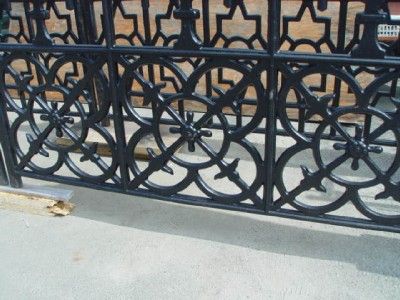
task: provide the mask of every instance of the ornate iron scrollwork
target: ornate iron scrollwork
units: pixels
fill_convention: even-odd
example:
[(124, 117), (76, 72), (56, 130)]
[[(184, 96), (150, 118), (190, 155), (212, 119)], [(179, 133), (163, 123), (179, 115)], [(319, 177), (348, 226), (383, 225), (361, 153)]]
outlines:
[(179, 8), (174, 11), (174, 18), (181, 20), (181, 32), (176, 43), (174, 45), (174, 49), (189, 49), (194, 50), (199, 49), (202, 45), (202, 43), (198, 36), (196, 32), (196, 19), (200, 18), (200, 11), (196, 9), (193, 9), (192, 4), (193, 0), (180, 0)]
[(381, 46), (378, 41), (377, 33), (379, 24), (383, 24), (389, 21), (389, 14), (385, 11), (382, 10), (383, 5), (388, 2), (385, 0), (367, 0), (366, 2), (365, 11), (357, 14), (356, 19), (356, 24), (364, 24), (364, 30), (363, 35), (358, 46), (351, 52), (354, 57), (367, 58), (384, 58), (385, 54), (385, 50)]
[[(400, 232), (400, 99), (399, 79), (400, 61), (393, 50), (398, 44), (377, 40), (378, 24), (390, 21), (386, 0), (365, 0), (365, 10), (353, 16), (349, 15), (355, 8), (364, 6), (362, 2), (317, 0), (290, 1), (290, 10), (286, 11), (281, 0), (267, 1), (224, 0), (213, 7), (210, 1), (177, 0), (161, 1), (127, 1), (123, 0), (83, 1), (70, 0), (32, 1), (8, 0), (0, 3), (11, 23), (10, 30), (0, 42), (0, 135), (4, 158), (0, 154), (0, 184), (21, 185), (21, 177), (29, 177), (193, 204), (337, 224)], [(311, 30), (305, 35), (302, 30), (305, 21)], [(330, 14), (335, 7), (339, 8), (338, 14)]]
[(32, 17), (31, 18), (35, 20), (36, 24), (36, 30), (35, 37), (33, 41), (34, 44), (39, 45), (47, 46), (51, 46), (53, 43), (52, 39), (47, 29), (45, 22), (45, 20), (49, 18), (49, 11), (44, 8), (43, 5), (46, 2), (43, 0), (34, 0), (33, 3), (33, 10), (28, 14)]

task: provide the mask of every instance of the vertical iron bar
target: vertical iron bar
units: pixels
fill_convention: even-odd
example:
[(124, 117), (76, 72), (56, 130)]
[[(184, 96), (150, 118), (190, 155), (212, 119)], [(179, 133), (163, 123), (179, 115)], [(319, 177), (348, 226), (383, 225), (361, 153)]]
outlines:
[(300, 133), (304, 133), (305, 131), (305, 126), (307, 121), (306, 118), (306, 110), (307, 109), (303, 108), (304, 104), (304, 102), (302, 98), (301, 97), (297, 99), (297, 103), (298, 103), (300, 107), (299, 108), (298, 123), (298, 130)]
[(268, 67), (268, 60), (266, 65), (268, 77), (267, 80), (267, 88), (266, 99), (267, 103), (266, 120), (265, 149), (264, 157), (265, 165), (264, 192), (265, 209), (267, 213), (273, 206), (274, 180), (274, 173), (276, 149), (277, 126), (276, 111), (278, 88), (278, 69), (275, 60), (275, 54), (279, 51), (280, 45), (280, 28), (281, 6), (281, 0), (268, 0), (268, 51), (271, 57)]
[[(210, 45), (210, 22), (209, 1), (202, 1), (203, 25), (203, 36), (204, 34), (203, 42), (204, 46), (209, 47)], [(207, 97), (211, 98), (212, 96), (212, 72), (207, 72), (206, 77), (205, 75), (206, 85), (206, 93)], [(211, 117), (207, 124), (210, 127), (213, 123), (213, 117)]]
[(30, 14), (29, 16), (30, 8), (30, 4), (28, 1), (24, 1), (23, 3), (25, 15), (26, 23), (27, 23), (27, 27), (29, 34), (29, 42), (31, 43), (34, 37), (34, 31), (33, 24)]
[[(348, 4), (348, 0), (340, 1), (339, 19), (338, 26), (337, 43), (336, 50), (335, 54), (344, 54), (345, 50), (346, 32), (347, 20)], [(341, 79), (335, 78), (334, 87), (334, 93), (335, 95), (332, 104), (333, 107), (338, 107), (340, 104), (341, 92), (342, 84)], [(331, 127), (330, 134), (332, 136), (336, 136), (336, 131)]]
[(111, 51), (114, 46), (115, 39), (112, 13), (111, 0), (102, 0), (103, 18), (104, 22), (103, 29), (105, 36), (107, 50), (108, 70), (109, 74), (110, 94), (113, 111), (113, 115), (116, 138), (117, 150), (119, 161), (123, 189), (127, 190), (129, 179), (129, 172), (125, 157), (126, 141), (122, 106), (121, 101), (117, 96), (117, 86), (118, 72), (116, 62)]
[[(151, 25), (149, 17), (149, 9), (150, 3), (149, 5), (149, 0), (142, 0), (142, 7), (143, 17), (145, 36), (145, 40), (146, 46), (151, 46), (151, 29), (150, 27)], [(148, 65), (148, 71), (149, 81), (155, 84), (155, 79), (154, 66), (152, 65)]]
[(209, 47), (210, 45), (210, 32), (209, 5), (209, 1), (202, 1), (202, 5), (203, 21), (203, 35), (204, 33), (203, 43), (205, 47)]
[[(26, 21), (29, 34), (29, 43), (33, 43), (32, 42), (35, 36), (34, 26), (33, 24), (32, 17), (30, 14), (31, 9), (28, 1), (24, 1), (23, 3), (24, 7)], [(43, 84), (44, 82), (43, 76), (37, 68), (35, 68), (37, 79), (39, 84)], [(29, 72), (33, 75), (33, 70), (30, 62), (27, 61), (27, 68)], [(30, 54), (37, 59), (39, 62), (41, 58), (40, 54), (32, 53)], [(46, 98), (46, 95), (43, 95), (43, 100), (44, 98), (47, 102)], [(19, 96), (24, 92), (20, 91)]]
[(152, 45), (151, 44), (151, 33), (150, 22), (149, 9), (150, 3), (149, 5), (149, 0), (142, 0), (142, 8), (143, 18), (143, 22), (145, 37), (145, 44), (148, 46)]
[(75, 1), (74, 2), (75, 6), (74, 7), (75, 19), (77, 30), (79, 41), (79, 43), (83, 44), (88, 43), (86, 34), (85, 29), (85, 20), (83, 16), (81, 0), (77, 0)]
[[(145, 35), (145, 42), (146, 46), (151, 46), (152, 41), (151, 32), (151, 26), (149, 10), (150, 8), (150, 4), (149, 0), (142, 0), (143, 23), (144, 27)], [(149, 64), (147, 67), (149, 81), (153, 83), (154, 84), (156, 84), (156, 81), (154, 65)], [(153, 102), (151, 104), (152, 116), (154, 117), (156, 114), (156, 108)], [(161, 74), (163, 71), (163, 66), (159, 66), (160, 76), (160, 81), (161, 79)]]
[[(98, 37), (97, 34), (97, 29), (93, 1), (77, 0), (76, 10), (78, 9), (76, 13), (76, 18), (80, 23), (82, 27), (79, 32), (81, 41), (81, 43), (95, 44)], [(98, 77), (94, 77), (89, 86), (91, 95), (94, 97), (96, 104), (96, 108), (100, 110), (102, 105), (106, 100), (104, 99), (105, 95), (101, 88), (101, 84)], [(101, 121), (101, 126), (108, 127), (110, 124), (110, 119), (108, 116)]]
[(342, 0), (341, 2), (340, 0), (339, 20), (338, 25), (337, 42), (336, 53), (343, 54), (345, 49), (346, 33), (347, 20), (348, 4), (348, 0)]

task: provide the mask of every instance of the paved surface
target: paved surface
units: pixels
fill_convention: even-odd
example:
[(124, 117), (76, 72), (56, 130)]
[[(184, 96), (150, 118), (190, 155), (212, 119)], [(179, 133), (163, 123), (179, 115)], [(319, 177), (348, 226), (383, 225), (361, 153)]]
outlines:
[(0, 299), (124, 299), (141, 298), (186, 299), (190, 298), (255, 299), (397, 299), (400, 292), (400, 235), (345, 228), (201, 208), (165, 203), (153, 200), (76, 188), (73, 202), (78, 205), (72, 216), (61, 218), (40, 216), (0, 210)]

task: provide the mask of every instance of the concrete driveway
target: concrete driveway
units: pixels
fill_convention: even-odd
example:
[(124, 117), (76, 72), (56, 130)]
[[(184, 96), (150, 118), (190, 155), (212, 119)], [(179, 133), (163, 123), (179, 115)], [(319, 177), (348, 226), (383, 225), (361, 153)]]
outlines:
[(173, 204), (147, 199), (73, 187), (75, 194), (73, 201), (77, 206), (72, 215), (67, 217), (46, 217), (4, 210), (0, 210), (0, 299), (188, 299), (192, 298), (253, 299), (397, 299), (400, 293), (400, 235), (301, 222), (282, 219)]

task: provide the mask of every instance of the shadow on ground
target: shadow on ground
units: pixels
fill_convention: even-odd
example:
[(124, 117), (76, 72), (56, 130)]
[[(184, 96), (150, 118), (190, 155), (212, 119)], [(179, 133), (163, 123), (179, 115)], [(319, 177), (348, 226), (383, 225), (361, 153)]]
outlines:
[(81, 188), (58, 185), (58, 187), (73, 189), (75, 194), (73, 201), (76, 205), (73, 216), (143, 230), (217, 242), (279, 254), (340, 262), (353, 264), (362, 271), (400, 278), (400, 262), (399, 258), (400, 236), (390, 233), (382, 233), (357, 229), (351, 229), (255, 215), (181, 205), (143, 198)]

